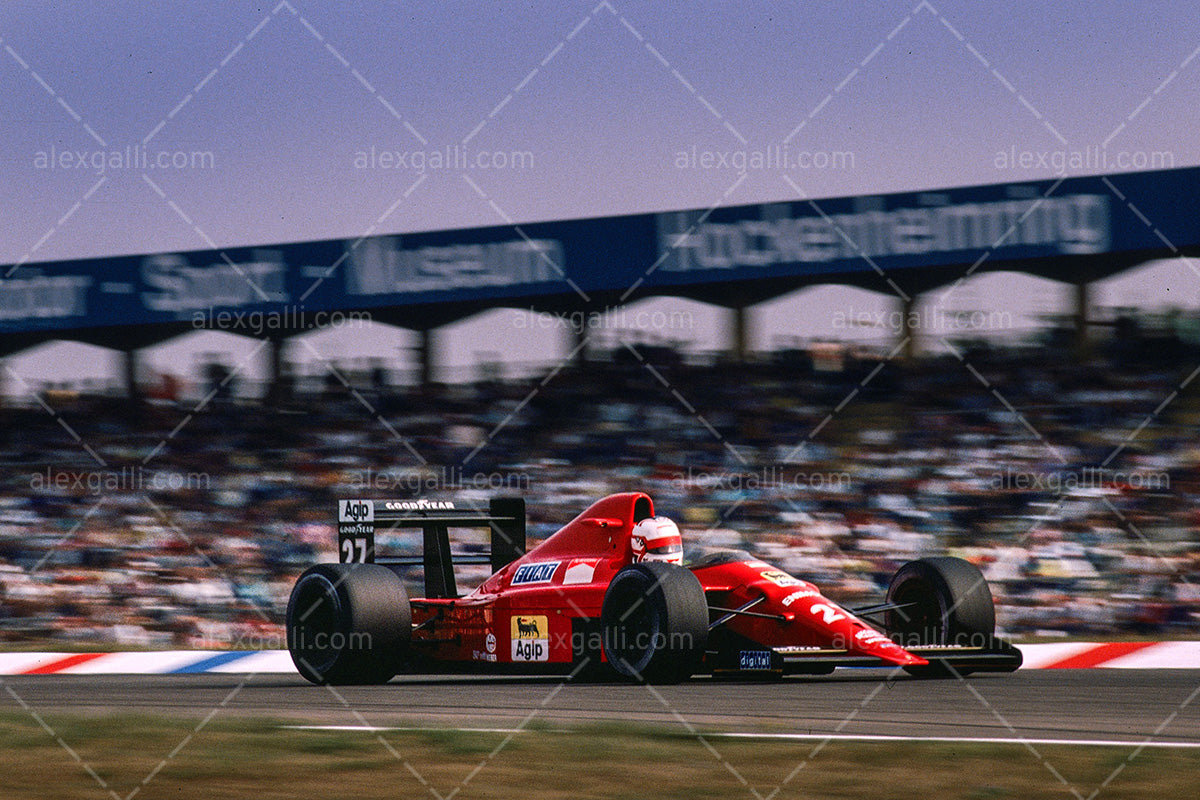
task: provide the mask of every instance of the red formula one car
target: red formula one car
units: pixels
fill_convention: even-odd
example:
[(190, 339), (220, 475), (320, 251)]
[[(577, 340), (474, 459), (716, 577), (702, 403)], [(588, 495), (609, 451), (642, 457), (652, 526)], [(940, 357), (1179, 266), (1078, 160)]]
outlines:
[[(626, 492), (601, 499), (532, 550), (525, 552), (525, 508), (521, 498), (493, 498), (486, 512), (462, 510), (450, 502), (345, 500), (338, 504), (340, 564), (319, 564), (305, 571), (294, 586), (287, 610), (288, 647), (300, 674), (316, 684), (383, 683), (402, 671), (456, 671), (466, 667), (524, 672), (559, 671), (573, 675), (614, 673), (627, 679), (658, 683), (678, 682), (697, 674), (824, 674), (840, 666), (898, 667), (919, 676), (958, 676), (981, 671), (1011, 672), (1021, 665), (1020, 651), (994, 636), (994, 610), (990, 590), (977, 568), (957, 558), (930, 558), (907, 563), (893, 576), (884, 603), (851, 611), (823, 596), (817, 587), (740, 551), (716, 551), (683, 566), (680, 532), (670, 520), (656, 516), (650, 496)], [(394, 535), (400, 528), (421, 528), (424, 553), (416, 557), (376, 558), (376, 534)], [(449, 529), (487, 526), (491, 531), (491, 554), (451, 554)], [(457, 596), (454, 565), (489, 563), (495, 573), (472, 593)], [(422, 566), (425, 597), (409, 598), (400, 574)]]

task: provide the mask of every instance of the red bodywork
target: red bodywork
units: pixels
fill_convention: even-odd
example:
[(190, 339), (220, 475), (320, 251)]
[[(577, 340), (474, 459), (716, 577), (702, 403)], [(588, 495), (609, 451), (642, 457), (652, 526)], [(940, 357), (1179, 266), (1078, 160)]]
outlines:
[[(654, 514), (652, 499), (643, 493), (623, 493), (602, 498), (538, 546), (494, 574), (472, 593), (462, 598), (412, 600), (413, 642), (416, 649), (435, 660), (527, 665), (569, 664), (586, 651), (598, 652), (585, 641), (596, 631), (607, 586), (620, 569), (633, 561), (630, 532), (637, 521)], [(928, 664), (826, 597), (813, 585), (748, 556), (692, 567), (704, 590), (710, 608), (739, 610), (754, 601), (753, 614), (711, 611), (712, 621), (728, 616), (720, 625), (741, 643), (776, 651), (839, 651), (849, 656), (876, 659), (881, 665), (915, 666)]]

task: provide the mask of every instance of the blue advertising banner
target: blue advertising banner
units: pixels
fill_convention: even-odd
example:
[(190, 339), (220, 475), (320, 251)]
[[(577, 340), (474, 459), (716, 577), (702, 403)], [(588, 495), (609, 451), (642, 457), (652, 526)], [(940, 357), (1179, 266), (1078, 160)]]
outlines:
[(591, 293), (669, 294), (691, 287), (776, 278), (832, 283), (871, 271), (902, 275), (907, 271), (961, 265), (964, 271), (984, 258), (987, 269), (1023, 269), (1028, 262), (1066, 256), (1168, 256), (1200, 246), (1200, 215), (1197, 210), (1200, 167), (1174, 170), (731, 207), (275, 245), (0, 266), (0, 335), (188, 322), (199, 328), (215, 314), (261, 311), (279, 315), (462, 303), (501, 307), (569, 294), (575, 303), (589, 303)]

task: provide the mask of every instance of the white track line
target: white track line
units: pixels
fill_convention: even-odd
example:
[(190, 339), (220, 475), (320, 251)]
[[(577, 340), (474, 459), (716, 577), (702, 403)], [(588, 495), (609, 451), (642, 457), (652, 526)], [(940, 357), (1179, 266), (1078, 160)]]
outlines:
[[(345, 725), (282, 725), (280, 729), (295, 730), (337, 732), (360, 732), (369, 733), (392, 732), (444, 732), (510, 734), (529, 733), (529, 729), (487, 728), (454, 728), (432, 727), (401, 727), (379, 726)], [(570, 731), (557, 730), (544, 732), (565, 733)]]
[[(791, 741), (904, 742), (923, 743), (994, 744), (1057, 746), (1081, 746), (1136, 748), (1200, 749), (1200, 742), (1067, 739), (1043, 738), (1009, 738), (883, 735), (770, 733), (748, 732), (703, 732), (706, 738), (758, 739)], [(282, 729), (295, 730), (374, 733), (387, 732), (448, 732), (510, 734), (536, 732), (561, 734), (578, 733), (570, 730), (554, 730), (532, 731), (526, 729), (486, 728), (403, 727), (340, 725), (284, 725)]]
[(1186, 749), (1200, 749), (1200, 742), (1109, 740), (995, 737), (909, 736), (899, 735), (815, 734), (760, 733), (747, 732), (704, 733), (706, 737), (811, 741), (911, 742), (987, 744), (1040, 745), (1115, 747), (1140, 747)]

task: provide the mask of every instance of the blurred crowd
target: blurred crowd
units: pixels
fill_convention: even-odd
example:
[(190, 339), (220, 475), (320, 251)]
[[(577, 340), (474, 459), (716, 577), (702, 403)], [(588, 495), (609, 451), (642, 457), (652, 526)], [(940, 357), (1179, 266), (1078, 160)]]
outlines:
[[(499, 493), (527, 498), (530, 539), (541, 540), (605, 493), (641, 489), (682, 526), (690, 557), (710, 547), (743, 549), (817, 584), (843, 604), (876, 602), (901, 562), (947, 552), (978, 563), (991, 583), (1001, 630), (1016, 637), (1182, 635), (1200, 631), (1200, 451), (1195, 434), (1200, 408), (1193, 352), (1113, 352), (1076, 364), (1052, 348), (970, 349), (902, 364), (842, 346), (780, 352), (754, 363), (690, 362), (668, 346), (625, 347), (532, 379), (414, 387), (393, 386), (382, 366), (294, 390), (265, 404), (198, 387), (192, 398), (150, 397), (134, 408), (125, 399), (53, 391), (0, 408), (0, 641), (40, 640), (168, 647), (284, 647), (282, 619), (294, 577), (317, 560), (336, 560), (335, 499), (436, 497), (478, 504)], [(482, 579), (477, 567), (461, 569), (460, 589)]]

